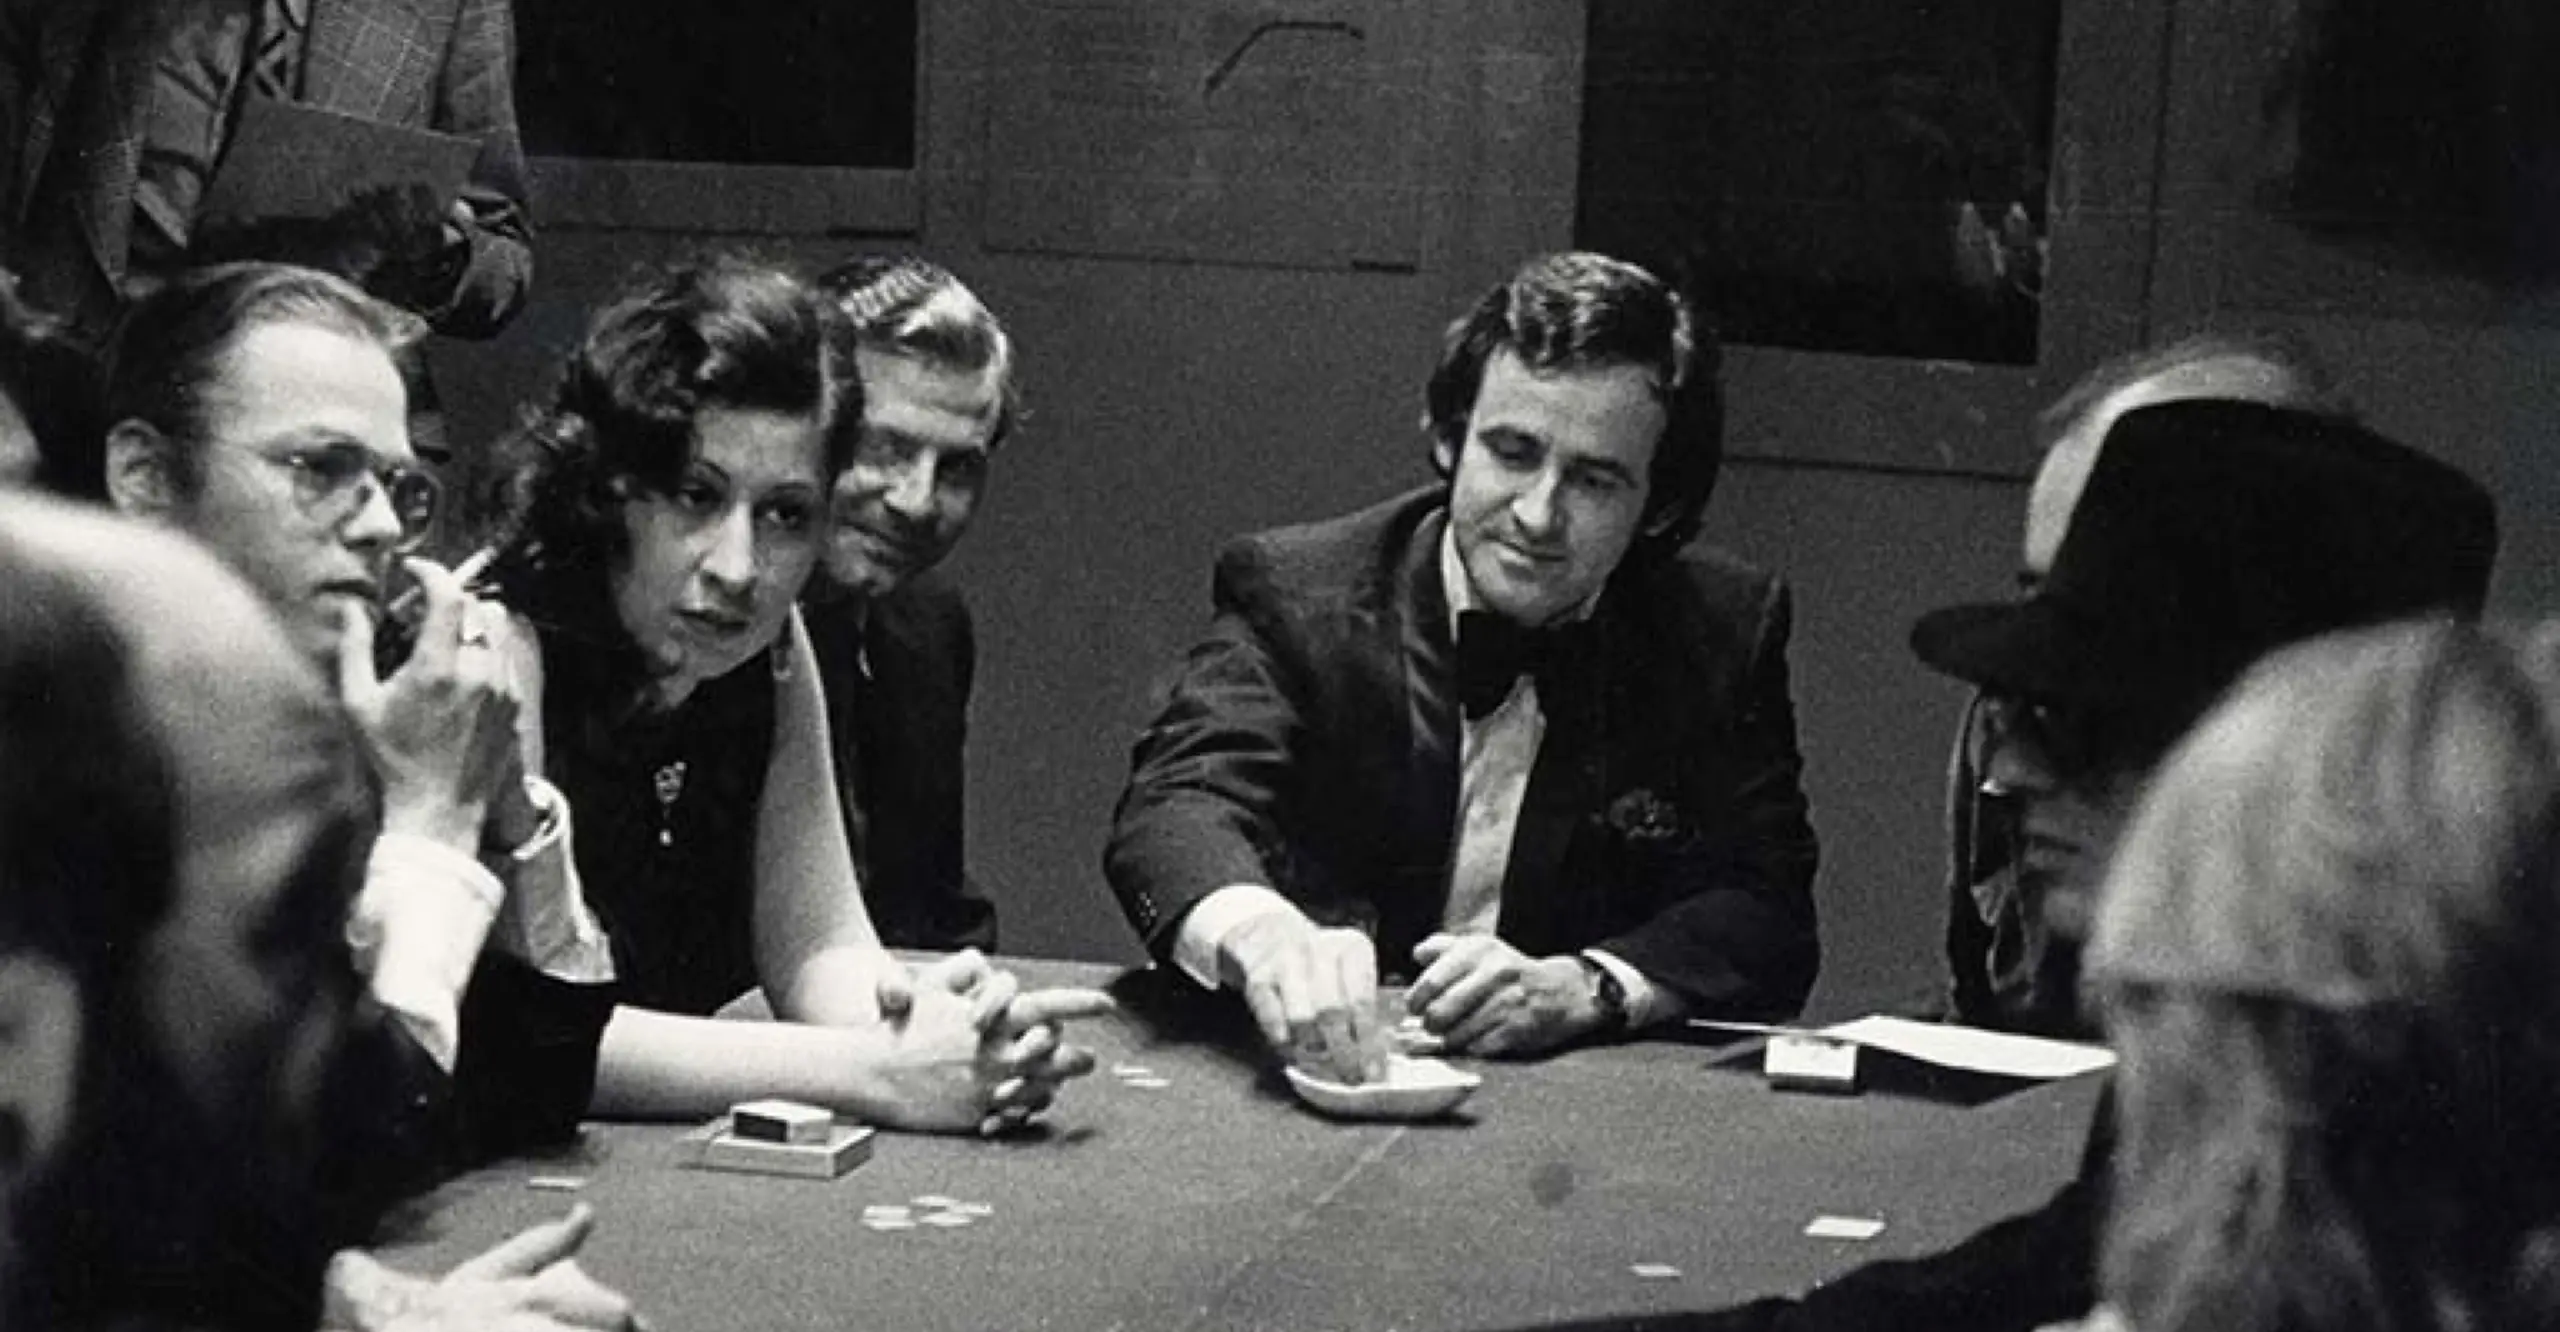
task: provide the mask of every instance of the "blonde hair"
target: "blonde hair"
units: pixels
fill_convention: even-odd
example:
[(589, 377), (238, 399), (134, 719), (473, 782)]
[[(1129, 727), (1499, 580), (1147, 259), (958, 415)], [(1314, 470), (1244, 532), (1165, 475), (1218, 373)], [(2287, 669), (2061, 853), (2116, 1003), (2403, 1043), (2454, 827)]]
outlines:
[(2166, 761), (2130, 826), (2107, 880), (2087, 968), (2123, 1062), (2116, 1192), (2102, 1252), (2102, 1289), (2145, 1332), (2288, 1328), (2467, 1329), (2516, 1325), (2521, 1290), (2549, 1285), (2553, 1172), (2560, 1162), (2560, 881), (2554, 878), (2554, 812), (2560, 793), (2550, 677), (2508, 641), (2445, 621), (2350, 632), (2274, 653), (2252, 670)]

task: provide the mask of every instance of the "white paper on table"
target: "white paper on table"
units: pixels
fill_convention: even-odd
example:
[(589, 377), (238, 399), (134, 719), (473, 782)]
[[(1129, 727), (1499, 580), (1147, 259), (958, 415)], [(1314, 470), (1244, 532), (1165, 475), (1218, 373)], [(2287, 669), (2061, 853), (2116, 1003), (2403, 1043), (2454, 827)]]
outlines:
[(1821, 1029), (1817, 1034), (1880, 1049), (1939, 1066), (2006, 1077), (2041, 1081), (2063, 1079), (2112, 1067), (2117, 1060), (2112, 1052), (2098, 1046), (1883, 1015), (1873, 1015)]

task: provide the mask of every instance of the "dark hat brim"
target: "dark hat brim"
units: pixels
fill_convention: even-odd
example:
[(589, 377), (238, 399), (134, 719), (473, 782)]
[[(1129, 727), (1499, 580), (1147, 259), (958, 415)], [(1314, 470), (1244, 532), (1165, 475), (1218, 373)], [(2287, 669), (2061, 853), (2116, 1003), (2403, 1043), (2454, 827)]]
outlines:
[(2157, 677), (2160, 662), (2128, 660), (2140, 651), (2131, 644), (2097, 642), (2086, 624), (2076, 624), (2061, 605), (2031, 598), (2014, 602), (1962, 604), (1927, 613), (1914, 622), (1909, 641), (1913, 652), (1932, 669), (1992, 692), (2041, 701), (2107, 705), (2139, 701), (2129, 695), (2146, 687), (2159, 691), (2170, 683)]

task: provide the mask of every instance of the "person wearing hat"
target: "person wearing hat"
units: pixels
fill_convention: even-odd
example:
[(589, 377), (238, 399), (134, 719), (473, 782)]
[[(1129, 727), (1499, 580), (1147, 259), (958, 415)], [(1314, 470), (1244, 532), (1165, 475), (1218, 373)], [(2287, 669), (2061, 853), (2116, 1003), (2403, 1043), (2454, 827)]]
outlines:
[(1379, 975), (1413, 974), (1406, 1008), (1455, 1050), (1524, 1056), (1688, 1014), (1783, 1019), (1801, 1007), (1818, 965), (1811, 883), (1815, 865), (1785, 660), (1792, 604), (1783, 582), (1721, 553), (1693, 544), (1721, 454), (1713, 338), (1671, 288), (1637, 266), (1580, 252), (1533, 259), (1451, 325), (1427, 392), (1430, 456), (1443, 481), (1346, 517), (1244, 538), (1221, 553), (1213, 586), (1217, 614), (1138, 742), (1105, 861), (1111, 884), (1151, 950), (1208, 986), (1240, 991), (1267, 1041), (1294, 1065), (1357, 1082), (1384, 1064), (1373, 1003)]
[[(1983, 772), (1992, 737), (1993, 710), (1979, 691), (1967, 703), (1950, 760), (1946, 807), (1948, 908), (1945, 937), (1949, 981), (1940, 1014), (1969, 1025), (2071, 1038), (2090, 1037), (2064, 974), (2049, 974), (2040, 920), (2019, 897), (2013, 810)], [(2071, 505), (2084, 488), (2104, 438), (2118, 417), (2144, 405), (2194, 399), (2258, 402), (2351, 419), (2354, 409), (2332, 374), (2308, 346), (2278, 332), (2209, 330), (2112, 358), (2083, 377), (2037, 417), (2036, 428), (2042, 459), (2020, 565), (2021, 585), (2031, 586), (2049, 574)]]
[(2052, 537), (2052, 563), (2016, 602), (1946, 608), (1924, 617), (1912, 630), (1912, 648), (1929, 666), (1979, 687), (1986, 699), (1982, 781), (2014, 847), (2007, 896), (2035, 963), (2034, 1006), (2046, 1026), (2085, 1030), (2076, 999), (2077, 955), (2107, 851), (2157, 758), (2247, 665), (2274, 647), (2336, 629), (2428, 612), (2479, 613), (2497, 543), (2494, 507), (2478, 485), (2452, 468), (2338, 416), (2254, 403), (2202, 399), (2139, 408), (2115, 419), (2076, 491), (2060, 474), (2081, 464), (2058, 448), (2030, 493), (2028, 548)]
[[(1910, 638), (1922, 662), (1981, 689), (1992, 723), (1984, 770), (2015, 818), (2019, 891), (2045, 937), (2049, 982), (2076, 975), (2079, 947), (2112, 846), (2161, 755), (2262, 654), (2330, 631), (2432, 612), (2475, 616), (2484, 600), (2497, 541), (2493, 501), (2468, 475), (2333, 413), (2206, 397), (2141, 406), (2117, 416), (2090, 440), (2059, 444), (2042, 465), (2030, 498), (2026, 545), (2052, 554), (2015, 601), (1946, 607), (1920, 618)], [(2095, 1299), (2094, 1258), (2115, 1142), (2113, 1109), (2102, 1104), (2075, 1178), (2038, 1210), (2007, 1219), (1940, 1254), (1864, 1266), (1802, 1297), (1602, 1324), (1629, 1331), (1758, 1332), (1912, 1328), (2027, 1331), (2087, 1313)], [(2056, 1002), (2071, 1002), (2077, 984), (2055, 985)]]

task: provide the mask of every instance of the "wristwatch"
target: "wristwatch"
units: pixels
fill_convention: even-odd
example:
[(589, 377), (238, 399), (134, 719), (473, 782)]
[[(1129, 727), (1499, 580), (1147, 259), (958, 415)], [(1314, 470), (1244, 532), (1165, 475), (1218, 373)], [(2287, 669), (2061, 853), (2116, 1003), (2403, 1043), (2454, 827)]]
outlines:
[(1629, 1013), (1626, 991), (1616, 974), (1587, 953), (1576, 953), (1575, 959), (1592, 983), (1595, 1003), (1601, 1015), (1601, 1034), (1623, 1033), (1629, 1027)]

